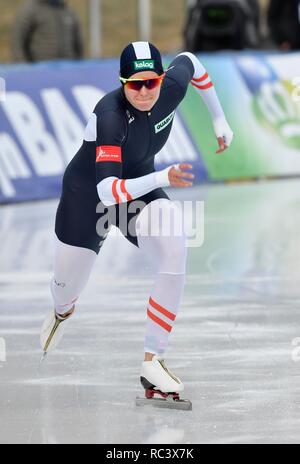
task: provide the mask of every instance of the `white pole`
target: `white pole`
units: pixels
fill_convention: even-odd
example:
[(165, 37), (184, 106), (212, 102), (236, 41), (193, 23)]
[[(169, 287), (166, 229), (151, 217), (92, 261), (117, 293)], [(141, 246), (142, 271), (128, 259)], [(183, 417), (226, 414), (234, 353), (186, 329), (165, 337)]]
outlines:
[(97, 58), (101, 57), (102, 51), (102, 41), (101, 18), (101, 0), (89, 0), (89, 13), (90, 35), (90, 54), (91, 58)]
[(151, 13), (150, 0), (138, 0), (138, 21), (139, 35), (139, 39), (143, 41), (150, 41), (151, 39)]

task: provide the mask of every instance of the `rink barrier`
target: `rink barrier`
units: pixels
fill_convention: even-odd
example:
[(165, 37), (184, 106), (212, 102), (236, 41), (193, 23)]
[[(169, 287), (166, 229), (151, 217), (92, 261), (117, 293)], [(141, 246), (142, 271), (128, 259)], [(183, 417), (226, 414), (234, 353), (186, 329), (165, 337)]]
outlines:
[[(211, 75), (235, 137), (232, 147), (223, 155), (216, 155), (217, 146), (208, 112), (200, 97), (191, 86), (175, 117), (172, 134), (167, 144), (157, 157), (156, 168), (161, 169), (173, 163), (188, 162), (193, 164), (196, 176), (195, 183), (206, 181), (227, 181), (238, 179), (300, 175), (300, 54), (231, 53), (199, 56)], [(118, 60), (110, 60), (75, 62), (57, 62), (27, 65), (10, 65), (0, 66), (0, 203), (10, 203), (29, 200), (56, 198), (60, 195), (62, 174), (82, 143), (84, 128), (97, 102), (103, 95), (119, 86), (118, 75)], [(165, 66), (169, 63), (172, 57), (165, 57)]]

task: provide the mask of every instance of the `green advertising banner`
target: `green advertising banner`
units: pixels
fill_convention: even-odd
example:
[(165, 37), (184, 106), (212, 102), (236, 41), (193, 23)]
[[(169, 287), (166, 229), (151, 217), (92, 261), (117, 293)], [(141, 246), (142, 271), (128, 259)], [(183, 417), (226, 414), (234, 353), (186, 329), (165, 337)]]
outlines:
[(296, 175), (300, 175), (300, 53), (289, 54), (237, 53), (239, 54), (203, 55), (198, 57), (208, 70), (214, 83), (228, 120), (234, 132), (235, 136), (232, 146), (227, 152), (221, 155), (215, 155), (217, 145), (208, 111), (201, 98), (191, 86), (186, 97), (181, 106), (181, 112), (207, 169), (209, 180), (223, 180)]

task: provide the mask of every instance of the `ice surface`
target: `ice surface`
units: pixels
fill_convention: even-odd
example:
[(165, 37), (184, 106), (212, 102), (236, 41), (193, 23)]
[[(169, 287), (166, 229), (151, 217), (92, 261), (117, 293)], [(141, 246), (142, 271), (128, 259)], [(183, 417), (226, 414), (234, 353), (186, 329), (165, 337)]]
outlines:
[(184, 396), (193, 401), (193, 411), (189, 412), (135, 407), (135, 397), (142, 394), (139, 379), (146, 315), (146, 305), (152, 285), (152, 269), (145, 257), (124, 239), (109, 237), (103, 247), (91, 279), (81, 298), (76, 315), (70, 322), (65, 338), (57, 351), (50, 355), (40, 367), (39, 329), (51, 305), (49, 282), (51, 276), (52, 238), (56, 201), (0, 207), (0, 338), (6, 347), (6, 362), (0, 357), (0, 443), (98, 443), (113, 444), (152, 443), (183, 444), (206, 443), (300, 443), (300, 335), (299, 312), (300, 280), (300, 189), (298, 180), (223, 186), (209, 186), (171, 193), (172, 198), (205, 199), (205, 242), (201, 248), (190, 249), (187, 283), (183, 302), (166, 355), (167, 364), (186, 384)]

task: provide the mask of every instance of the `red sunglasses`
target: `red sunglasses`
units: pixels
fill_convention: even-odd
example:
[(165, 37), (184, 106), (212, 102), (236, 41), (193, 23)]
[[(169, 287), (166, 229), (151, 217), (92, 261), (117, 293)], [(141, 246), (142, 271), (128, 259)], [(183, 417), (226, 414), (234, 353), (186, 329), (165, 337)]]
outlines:
[(127, 86), (130, 90), (140, 91), (144, 85), (148, 90), (150, 90), (160, 86), (165, 76), (165, 73), (155, 78), (135, 79), (126, 79), (120, 76), (119, 78), (122, 83), (123, 84)]

